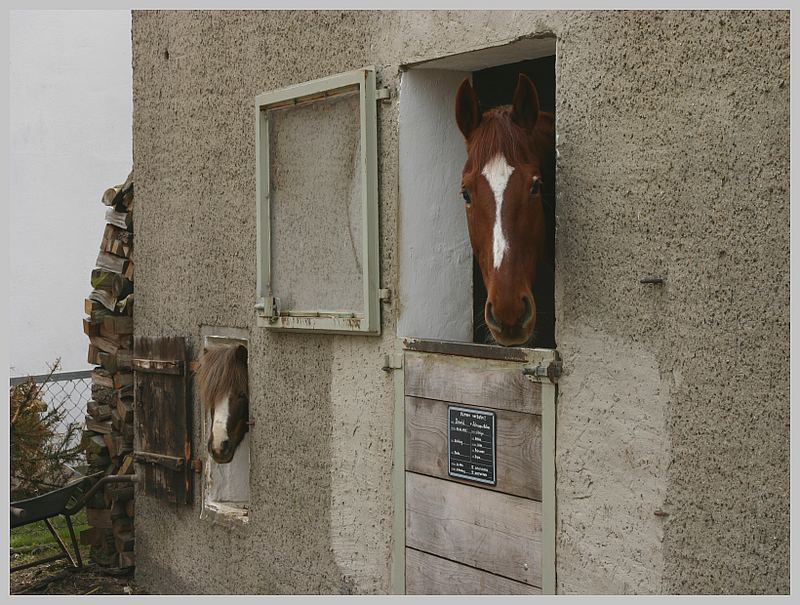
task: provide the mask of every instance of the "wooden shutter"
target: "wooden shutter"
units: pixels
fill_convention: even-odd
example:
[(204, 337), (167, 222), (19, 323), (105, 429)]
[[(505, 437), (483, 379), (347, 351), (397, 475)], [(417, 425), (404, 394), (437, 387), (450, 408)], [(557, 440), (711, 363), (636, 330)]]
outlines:
[(142, 477), (141, 484), (146, 494), (172, 502), (190, 504), (192, 500), (191, 429), (192, 411), (188, 388), (188, 372), (185, 337), (136, 337), (134, 341), (134, 397), (136, 428), (136, 438), (134, 458), (138, 464), (137, 471)]

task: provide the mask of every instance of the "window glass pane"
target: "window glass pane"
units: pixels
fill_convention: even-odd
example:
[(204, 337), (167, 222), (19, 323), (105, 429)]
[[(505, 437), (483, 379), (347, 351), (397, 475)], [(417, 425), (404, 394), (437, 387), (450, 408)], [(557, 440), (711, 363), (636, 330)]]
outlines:
[(360, 134), (360, 110), (358, 86), (343, 94), (310, 103), (269, 110), (270, 130), (269, 134), (271, 203), (271, 274), (272, 294), (279, 298), (282, 311), (330, 311), (364, 313), (362, 254), (362, 182)]

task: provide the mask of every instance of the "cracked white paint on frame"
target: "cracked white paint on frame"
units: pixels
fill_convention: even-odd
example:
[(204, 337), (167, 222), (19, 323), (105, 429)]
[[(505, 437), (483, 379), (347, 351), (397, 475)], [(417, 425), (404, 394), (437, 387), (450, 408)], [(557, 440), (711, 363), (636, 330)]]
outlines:
[(496, 271), (501, 265), (504, 256), (509, 247), (502, 228), (502, 208), (504, 193), (510, 177), (514, 170), (507, 162), (503, 154), (497, 154), (485, 165), (481, 173), (487, 180), (495, 198), (495, 221), (493, 231), (493, 264)]

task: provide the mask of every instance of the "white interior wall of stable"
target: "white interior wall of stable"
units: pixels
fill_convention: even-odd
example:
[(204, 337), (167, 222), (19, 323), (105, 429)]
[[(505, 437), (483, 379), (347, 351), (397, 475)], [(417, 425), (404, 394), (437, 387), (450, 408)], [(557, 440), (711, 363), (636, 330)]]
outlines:
[(466, 157), (464, 141), (455, 121), (455, 95), (459, 84), (470, 72), (432, 69), (412, 69), (403, 73), (400, 92), (399, 161), (400, 170), (399, 295), (400, 304), (397, 331), (399, 337), (414, 337), (472, 342), (472, 253), (468, 235), (464, 204), (460, 194), (461, 174)]

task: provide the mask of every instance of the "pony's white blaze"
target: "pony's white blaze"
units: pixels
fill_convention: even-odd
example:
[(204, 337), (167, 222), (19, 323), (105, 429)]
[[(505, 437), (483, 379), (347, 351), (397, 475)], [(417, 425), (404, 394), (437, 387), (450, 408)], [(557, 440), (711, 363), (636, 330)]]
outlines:
[(213, 449), (218, 451), (221, 443), (228, 439), (227, 430), (227, 424), (229, 413), (229, 397), (225, 397), (222, 401), (220, 401), (214, 409), (214, 417), (212, 427), (212, 439)]
[(502, 208), (504, 193), (510, 177), (514, 170), (507, 162), (503, 154), (496, 154), (483, 168), (481, 174), (486, 178), (494, 196), (496, 213), (493, 231), (493, 264), (495, 269), (499, 269), (505, 253), (508, 248), (508, 243), (504, 235), (502, 227)]

